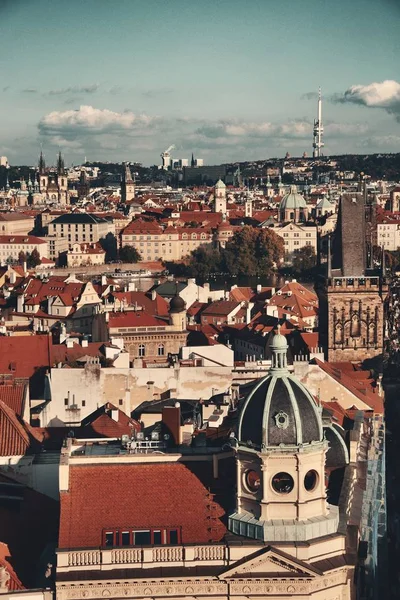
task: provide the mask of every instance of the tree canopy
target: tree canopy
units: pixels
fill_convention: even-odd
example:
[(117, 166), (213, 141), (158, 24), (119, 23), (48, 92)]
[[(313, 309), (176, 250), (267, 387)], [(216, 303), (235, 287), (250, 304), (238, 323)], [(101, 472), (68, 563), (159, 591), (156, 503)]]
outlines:
[(306, 245), (294, 251), (294, 254), (292, 262), (293, 267), (296, 272), (301, 273), (307, 271), (309, 271), (315, 267), (316, 263), (316, 256), (314, 247), (310, 245)]
[(140, 254), (136, 249), (135, 247), (129, 245), (125, 245), (120, 249), (119, 253), (120, 259), (122, 262), (131, 263), (136, 263), (142, 260), (142, 258)]
[(223, 272), (233, 276), (268, 276), (276, 270), (282, 259), (284, 252), (284, 242), (272, 229), (267, 228), (263, 229), (246, 226), (235, 233), (224, 249), (219, 250), (201, 247), (192, 252), (188, 267), (191, 275), (206, 280), (210, 273)]

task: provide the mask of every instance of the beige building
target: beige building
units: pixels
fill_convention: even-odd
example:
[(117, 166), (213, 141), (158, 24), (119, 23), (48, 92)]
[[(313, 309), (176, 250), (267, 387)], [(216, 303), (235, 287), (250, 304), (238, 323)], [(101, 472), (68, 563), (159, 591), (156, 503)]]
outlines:
[(396, 251), (400, 246), (400, 219), (396, 219), (393, 215), (389, 214), (377, 215), (377, 244), (379, 247), (389, 251)]
[(115, 228), (114, 224), (107, 220), (87, 213), (71, 213), (62, 215), (58, 217), (48, 224), (48, 232), (49, 236), (56, 236), (68, 240), (69, 249), (72, 249), (73, 242), (84, 243), (92, 243), (97, 242), (109, 233), (115, 234)]
[(35, 225), (35, 220), (33, 216), (27, 215), (21, 213), (13, 212), (8, 213), (0, 213), (0, 235), (28, 235), (30, 231), (32, 231)]
[(284, 239), (285, 262), (290, 262), (293, 258), (294, 252), (305, 246), (312, 246), (317, 254), (317, 227), (314, 225), (306, 225), (291, 222), (273, 227), (273, 231), (278, 235)]
[(130, 245), (135, 247), (145, 261), (166, 260), (181, 260), (189, 255), (191, 251), (196, 250), (199, 246), (211, 245), (213, 238), (211, 228), (199, 227), (194, 228), (184, 227), (166, 227), (165, 229), (153, 221), (146, 221), (139, 219), (134, 221), (121, 233), (121, 246)]
[(105, 264), (105, 251), (98, 242), (96, 243), (81, 243), (83, 244), (76, 243), (72, 244), (72, 249), (67, 252), (67, 263), (68, 267), (74, 267)]
[(48, 244), (49, 252), (49, 258), (52, 260), (57, 261), (60, 255), (68, 250), (69, 246), (68, 239), (63, 237), (53, 236), (46, 236), (46, 240)]
[(100, 313), (95, 316), (93, 323), (93, 331), (92, 336), (94, 341), (105, 341), (122, 339), (124, 348), (129, 352), (130, 360), (140, 359), (153, 361), (157, 359), (163, 361), (170, 354), (178, 355), (182, 346), (186, 345), (187, 334), (186, 327), (186, 306), (184, 300), (176, 295), (171, 301), (169, 307), (169, 318), (152, 316), (141, 310), (115, 313), (111, 312)]
[(25, 255), (31, 254), (33, 250), (37, 250), (40, 256), (44, 258), (48, 258), (48, 245), (46, 240), (34, 236), (0, 235), (0, 260), (1, 264), (5, 264), (9, 260), (13, 262), (18, 262), (21, 251)]

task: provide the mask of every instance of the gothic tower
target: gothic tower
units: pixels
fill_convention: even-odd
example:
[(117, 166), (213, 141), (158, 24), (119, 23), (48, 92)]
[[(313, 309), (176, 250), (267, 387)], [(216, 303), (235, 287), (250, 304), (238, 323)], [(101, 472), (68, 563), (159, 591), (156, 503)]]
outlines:
[(68, 181), (67, 174), (65, 168), (64, 160), (60, 150), (57, 160), (57, 181), (59, 197), (60, 204), (69, 204)]
[(42, 151), (41, 150), (40, 154), (38, 166), (38, 176), (39, 188), (41, 193), (46, 193), (48, 185), (48, 174), (46, 170), (46, 166), (44, 156)]
[(125, 165), (122, 178), (121, 187), (121, 201), (124, 203), (129, 202), (135, 198), (135, 183), (132, 177), (129, 165)]
[(365, 193), (361, 192), (343, 194), (340, 201), (337, 224), (333, 239), (333, 253), (329, 240), (328, 259), (328, 271), (324, 286), (320, 286), (317, 292), (319, 297), (320, 311), (319, 323), (320, 329), (320, 342), (325, 348), (328, 361), (336, 362), (345, 361), (359, 362), (382, 355), (384, 344), (384, 303), (388, 288), (383, 270), (379, 269), (368, 268), (367, 262), (372, 263), (370, 248), (367, 261)]

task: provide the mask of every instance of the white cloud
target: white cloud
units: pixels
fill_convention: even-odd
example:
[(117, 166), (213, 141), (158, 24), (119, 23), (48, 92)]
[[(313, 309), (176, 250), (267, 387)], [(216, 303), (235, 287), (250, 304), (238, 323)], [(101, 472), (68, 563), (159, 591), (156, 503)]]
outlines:
[(381, 108), (392, 114), (396, 115), (397, 120), (400, 120), (400, 83), (393, 80), (386, 80), (382, 82), (376, 82), (366, 85), (353, 85), (342, 94), (334, 94), (333, 101), (341, 103), (351, 103), (373, 108)]
[(97, 135), (108, 132), (132, 131), (139, 128), (145, 128), (151, 125), (157, 119), (143, 114), (137, 115), (130, 111), (120, 113), (105, 109), (99, 109), (86, 105), (82, 105), (78, 110), (54, 111), (43, 117), (39, 123), (39, 132), (43, 135), (47, 135), (62, 134), (68, 137), (74, 137), (78, 135), (87, 134)]

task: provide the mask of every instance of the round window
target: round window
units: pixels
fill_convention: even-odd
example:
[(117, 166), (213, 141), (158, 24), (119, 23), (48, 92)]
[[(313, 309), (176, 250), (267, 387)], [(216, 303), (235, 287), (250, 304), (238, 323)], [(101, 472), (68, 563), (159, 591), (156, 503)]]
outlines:
[(287, 473), (283, 472), (278, 472), (272, 479), (272, 486), (275, 491), (279, 493), (289, 493), (293, 490), (294, 486), (294, 481), (291, 475)]
[(255, 471), (254, 470), (250, 470), (246, 472), (245, 479), (246, 485), (251, 492), (254, 493), (258, 491), (260, 487), (261, 483), (261, 479), (259, 474)]
[(306, 473), (306, 474), (304, 478), (304, 486), (307, 491), (313, 491), (315, 488), (317, 484), (318, 480), (318, 475), (316, 471), (315, 470), (311, 470)]

